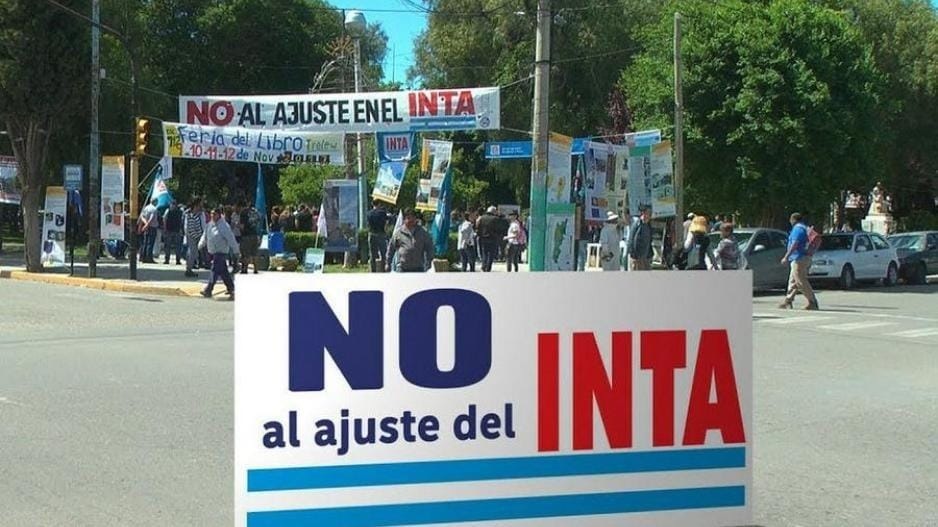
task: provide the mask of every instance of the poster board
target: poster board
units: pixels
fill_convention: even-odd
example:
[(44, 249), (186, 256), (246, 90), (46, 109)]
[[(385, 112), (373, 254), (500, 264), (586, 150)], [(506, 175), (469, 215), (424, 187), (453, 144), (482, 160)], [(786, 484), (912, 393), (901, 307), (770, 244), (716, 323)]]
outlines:
[[(752, 328), (751, 275), (748, 271), (700, 276), (689, 273), (552, 273), (490, 274), (485, 281), (467, 273), (405, 275), (326, 275), (315, 281), (288, 275), (249, 276), (240, 282), (235, 312), (235, 526), (312, 525), (316, 526), (446, 524), (507, 527), (517, 525), (578, 526), (713, 527), (752, 524)], [(721, 309), (695, 309), (714, 298), (721, 298)]]

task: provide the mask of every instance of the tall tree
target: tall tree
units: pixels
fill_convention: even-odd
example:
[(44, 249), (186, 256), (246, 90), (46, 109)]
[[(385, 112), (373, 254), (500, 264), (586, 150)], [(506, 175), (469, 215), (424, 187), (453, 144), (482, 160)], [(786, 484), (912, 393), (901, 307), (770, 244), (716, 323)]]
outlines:
[[(501, 93), (501, 121), (504, 132), (464, 134), (460, 139), (472, 143), (498, 138), (518, 138), (519, 133), (510, 130), (531, 130), (533, 81), (517, 82), (532, 73), (535, 47), (536, 0), (433, 0), (424, 2), (430, 10), (427, 29), (415, 42), (415, 65), (409, 73), (411, 82), (431, 88), (498, 85), (506, 86)], [(598, 134), (622, 124), (622, 108), (609, 108), (620, 72), (645, 45), (639, 38), (641, 28), (657, 19), (661, 5), (644, 0), (555, 0), (552, 4), (550, 107), (550, 127), (552, 131), (577, 136)], [(457, 145), (465, 154), (457, 168), (489, 183), (483, 198), (493, 203), (508, 199), (527, 202), (530, 166), (523, 162), (488, 164), (482, 157), (482, 149), (470, 144)]]
[[(686, 140), (686, 189), (690, 210), (739, 211), (746, 221), (766, 225), (781, 224), (789, 211), (809, 211), (822, 220), (839, 190), (881, 177), (882, 167), (880, 127), (882, 80), (872, 59), (870, 49), (845, 15), (807, 0), (782, 0), (760, 3), (727, 0), (719, 4), (680, 3), (685, 22), (683, 45)], [(649, 33), (650, 47), (621, 78), (639, 127), (666, 127), (673, 119), (672, 48), (668, 39), (673, 23), (669, 14)]]
[(938, 192), (938, 128), (935, 124), (938, 120), (938, 13), (927, 0), (829, 0), (827, 4), (841, 11), (857, 28), (872, 47), (875, 63), (886, 79), (884, 98), (886, 114), (879, 124), (885, 145), (884, 186), (894, 197), (895, 214), (905, 217), (916, 212), (936, 210), (934, 198)]
[[(87, 92), (88, 25), (46, 3), (32, 0), (0, 0), (0, 121), (10, 140), (19, 167), (17, 175), (21, 189), (25, 236), (26, 266), (30, 272), (41, 272), (41, 224), (39, 220), (40, 202), (49, 179), (49, 154), (51, 141), (81, 108), (81, 101)], [(78, 8), (84, 1), (61, 2), (67, 6)]]

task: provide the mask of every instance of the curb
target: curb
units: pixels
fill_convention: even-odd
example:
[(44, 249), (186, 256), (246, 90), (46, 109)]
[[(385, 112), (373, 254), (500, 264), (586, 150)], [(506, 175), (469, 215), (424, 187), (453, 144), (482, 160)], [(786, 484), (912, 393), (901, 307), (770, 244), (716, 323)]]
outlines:
[(197, 285), (190, 287), (156, 286), (121, 280), (109, 280), (98, 278), (86, 278), (53, 274), (33, 273), (22, 271), (0, 270), (0, 278), (50, 284), (63, 285), (118, 292), (141, 294), (186, 297), (200, 297), (201, 286)]

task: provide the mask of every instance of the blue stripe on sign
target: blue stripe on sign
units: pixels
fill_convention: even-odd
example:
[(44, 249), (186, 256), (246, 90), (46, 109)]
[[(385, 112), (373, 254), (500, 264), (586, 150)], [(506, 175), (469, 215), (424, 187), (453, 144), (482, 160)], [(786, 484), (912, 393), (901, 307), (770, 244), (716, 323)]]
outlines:
[(411, 484), (554, 477), (688, 470), (742, 468), (746, 465), (746, 447), (726, 447), (721, 448), (692, 449), (570, 455), (548, 455), (512, 458), (478, 459), (336, 466), (259, 469), (247, 470), (248, 492)]
[(614, 514), (726, 507), (740, 507), (745, 505), (745, 486), (740, 486), (713, 487), (531, 497), (348, 507), (254, 512), (247, 513), (247, 527), (283, 527), (302, 526), (331, 527), (377, 527), (401, 525), (419, 525), (454, 522), (467, 522)]

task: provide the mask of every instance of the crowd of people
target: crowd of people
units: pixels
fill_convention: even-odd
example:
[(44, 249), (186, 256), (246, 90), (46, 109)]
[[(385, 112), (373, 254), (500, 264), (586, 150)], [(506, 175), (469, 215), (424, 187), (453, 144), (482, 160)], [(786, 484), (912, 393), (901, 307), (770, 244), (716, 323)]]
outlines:
[[(509, 272), (518, 272), (523, 253), (527, 245), (527, 228), (516, 211), (510, 211), (507, 215), (499, 214), (495, 206), (469, 212), (455, 211), (450, 215), (450, 231), (457, 234), (457, 248), (462, 272), (476, 272), (476, 262), (481, 262), (481, 272), (491, 272), (495, 260), (504, 260)], [(417, 212), (407, 208), (400, 212), (402, 221), (400, 226), (391, 227), (394, 215), (387, 210), (382, 202), (376, 200), (367, 217), (370, 272), (386, 272), (392, 270), (403, 272), (417, 272), (429, 269), (433, 258), (433, 241), (423, 224), (423, 220)]]
[[(185, 260), (184, 277), (198, 277), (197, 270), (202, 269), (211, 271), (208, 280), (202, 292), (203, 296), (210, 297), (215, 284), (220, 280), (225, 284), (227, 294), (233, 299), (234, 287), (231, 273), (258, 273), (258, 252), (264, 230), (263, 218), (253, 205), (241, 203), (233, 205), (209, 207), (198, 197), (185, 206), (180, 206), (174, 199), (166, 206), (160, 207), (158, 200), (154, 199), (141, 210), (136, 226), (139, 243), (138, 261), (145, 263), (158, 263), (157, 258), (161, 256), (163, 265), (170, 265), (173, 259), (178, 266)], [(102, 249), (118, 260), (126, 257), (127, 243), (117, 240), (107, 240)]]

